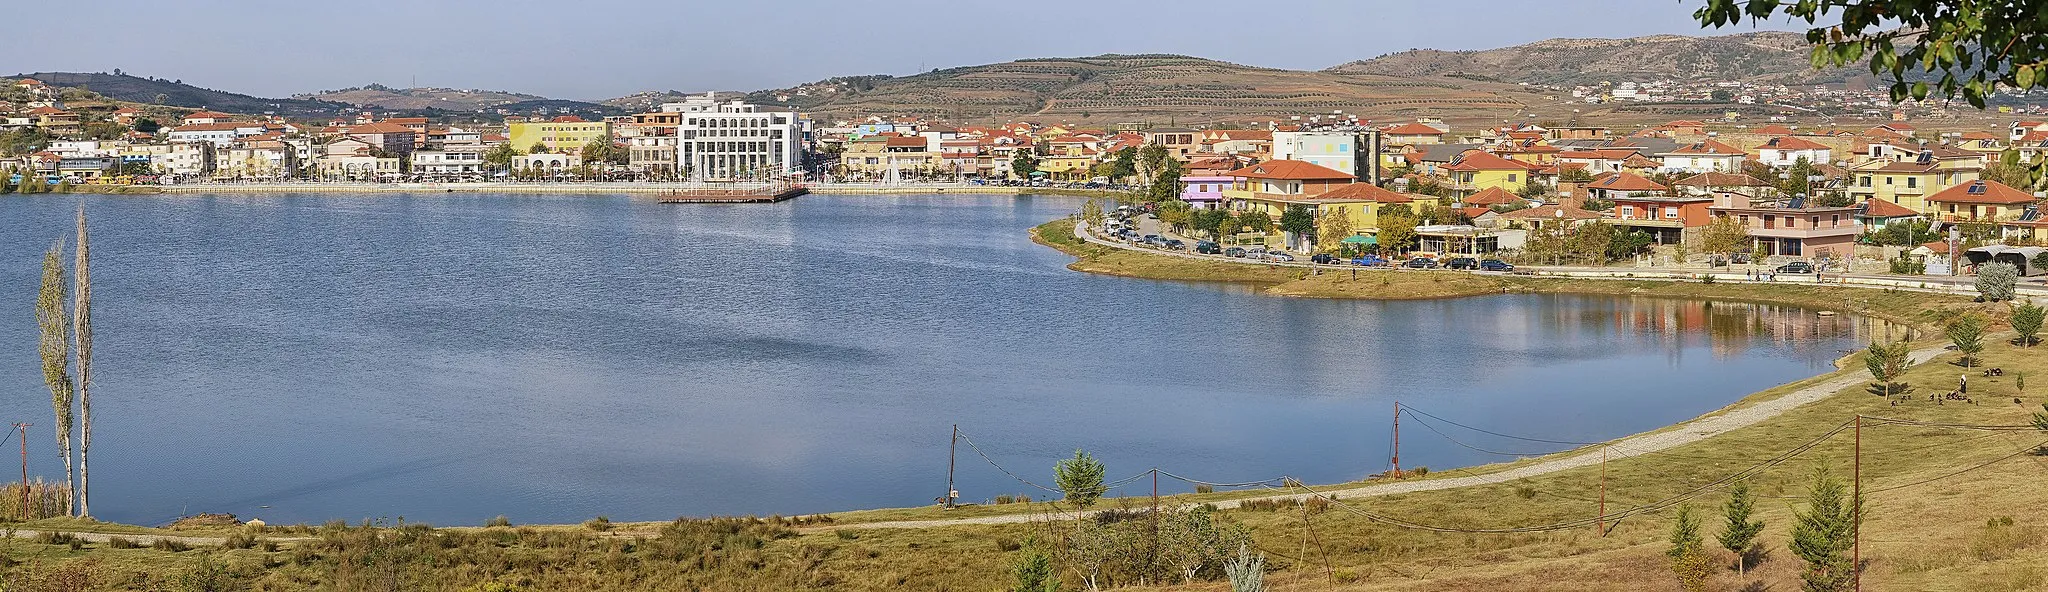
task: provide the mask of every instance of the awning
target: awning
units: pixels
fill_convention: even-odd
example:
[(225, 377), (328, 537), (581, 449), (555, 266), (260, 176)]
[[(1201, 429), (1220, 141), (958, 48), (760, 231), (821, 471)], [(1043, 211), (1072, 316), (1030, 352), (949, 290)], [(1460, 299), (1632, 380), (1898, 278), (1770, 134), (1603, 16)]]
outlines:
[(1372, 245), (1376, 246), (1377, 240), (1375, 236), (1358, 235), (1355, 235), (1344, 238), (1339, 242), (1347, 244)]

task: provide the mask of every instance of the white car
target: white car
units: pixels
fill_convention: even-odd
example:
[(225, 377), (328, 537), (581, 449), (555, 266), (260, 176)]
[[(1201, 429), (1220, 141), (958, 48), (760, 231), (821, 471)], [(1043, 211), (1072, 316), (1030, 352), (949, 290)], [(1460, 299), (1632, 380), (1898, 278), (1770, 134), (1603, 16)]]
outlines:
[(1267, 253), (1266, 258), (1272, 261), (1292, 262), (1296, 260), (1292, 255), (1282, 252), (1275, 251)]

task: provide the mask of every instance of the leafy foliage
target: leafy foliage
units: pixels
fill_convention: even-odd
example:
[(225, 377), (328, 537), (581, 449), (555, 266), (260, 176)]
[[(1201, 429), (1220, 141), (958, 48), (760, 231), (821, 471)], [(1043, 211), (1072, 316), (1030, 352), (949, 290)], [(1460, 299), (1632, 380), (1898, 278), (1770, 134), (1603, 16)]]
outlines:
[(1987, 301), (2009, 301), (2013, 299), (2019, 275), (2019, 267), (2005, 262), (1994, 261), (1979, 265), (1977, 271), (1976, 288)]
[(67, 311), (67, 276), (63, 261), (65, 245), (61, 239), (46, 252), (42, 269), (42, 283), (37, 298), (35, 314), (41, 332), (40, 347), (45, 382), (51, 393), (51, 403), (56, 419), (55, 434), (59, 454), (66, 462), (66, 486), (72, 483), (71, 437), (74, 419), (75, 389), (70, 370), (70, 358), (72, 343), (71, 318)]
[(1317, 241), (1321, 249), (1327, 251), (1333, 251), (1342, 247), (1344, 239), (1353, 235), (1355, 230), (1350, 217), (1338, 208), (1332, 208), (1316, 221)]
[(1908, 365), (1911, 347), (1909, 343), (1903, 341), (1887, 344), (1872, 341), (1862, 356), (1867, 370), (1879, 384), (1873, 386), (1887, 396), (1900, 393), (1906, 385), (1896, 382), (1904, 373)]
[(1010, 592), (1059, 592), (1060, 582), (1051, 558), (1040, 545), (1034, 541), (1025, 546), (1025, 551), (1012, 566), (1013, 583)]
[(1315, 216), (1309, 208), (1302, 206), (1289, 206), (1283, 212), (1279, 220), (1279, 229), (1285, 232), (1301, 236), (1308, 236), (1314, 232)]
[(1263, 581), (1265, 557), (1263, 553), (1256, 556), (1252, 555), (1248, 547), (1240, 547), (1237, 556), (1225, 563), (1225, 570), (1233, 592), (1265, 592), (1267, 588)]
[(2010, 324), (2019, 335), (2018, 342), (2022, 345), (2030, 347), (2040, 342), (2039, 334), (2043, 324), (2044, 314), (2048, 309), (2031, 303), (2023, 303), (2014, 308), (2010, 316)]
[(1107, 491), (1104, 484), (1105, 468), (1099, 461), (1084, 451), (1077, 449), (1074, 457), (1060, 461), (1055, 465), (1055, 485), (1064, 493), (1065, 499), (1084, 508), (1092, 505)]
[(1957, 351), (1963, 354), (1961, 361), (1964, 367), (1975, 366), (1975, 356), (1983, 351), (1983, 335), (1984, 327), (1982, 322), (1971, 316), (1964, 316), (1948, 324), (1945, 329), (1945, 333), (1949, 338)]
[(1747, 226), (1733, 216), (1718, 216), (1703, 230), (1702, 241), (1704, 250), (1713, 253), (1731, 254), (1749, 248), (1751, 244)]

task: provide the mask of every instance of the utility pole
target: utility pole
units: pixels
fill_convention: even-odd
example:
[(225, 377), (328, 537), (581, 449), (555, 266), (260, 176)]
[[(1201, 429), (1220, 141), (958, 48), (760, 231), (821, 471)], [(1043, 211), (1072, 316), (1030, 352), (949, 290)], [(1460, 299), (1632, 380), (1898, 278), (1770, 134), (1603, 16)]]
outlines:
[(959, 436), (958, 425), (954, 424), (952, 428), (952, 439), (949, 450), (948, 482), (944, 507), (948, 509), (955, 507), (955, 501), (958, 497), (954, 479), (957, 453), (957, 444)]
[(28, 475), (27, 468), (26, 429), (34, 424), (17, 422), (11, 425), (18, 431), (20, 437), (22, 477), (22, 485), (21, 520), (26, 521), (30, 519), (30, 513), (29, 509), (30, 499)]
[(1391, 457), (1393, 473), (1393, 478), (1397, 479), (1401, 478), (1401, 471), (1399, 463), (1399, 427), (1400, 405), (1397, 400), (1394, 404), (1393, 436), (1392, 453)]
[(1855, 419), (1854, 459), (1852, 467), (1852, 510), (1853, 514), (1852, 537), (1853, 542), (1852, 563), (1852, 579), (1854, 588), (1857, 592), (1861, 591), (1860, 582), (1861, 567), (1860, 560), (1860, 530), (1862, 513), (1860, 470), (1861, 429), (1863, 422), (1863, 416), (1858, 414)]

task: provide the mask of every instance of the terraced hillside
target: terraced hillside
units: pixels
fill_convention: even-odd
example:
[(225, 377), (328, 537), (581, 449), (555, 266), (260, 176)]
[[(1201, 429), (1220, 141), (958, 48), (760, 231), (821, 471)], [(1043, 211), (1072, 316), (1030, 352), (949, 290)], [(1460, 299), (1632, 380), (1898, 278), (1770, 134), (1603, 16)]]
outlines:
[(472, 111), (526, 101), (548, 100), (541, 96), (503, 91), (443, 88), (393, 88), (377, 84), (372, 84), (361, 87), (329, 91), (294, 97), (345, 103), (361, 107), (406, 111), (436, 109), (450, 111)]
[(1428, 77), (1404, 77), (1267, 69), (1179, 55), (1107, 55), (1094, 57), (1037, 59), (948, 69), (907, 77), (874, 76), (837, 78), (792, 88), (753, 93), (752, 100), (788, 104), (826, 117), (883, 114), (949, 116), (968, 120), (1021, 115), (1087, 119), (1249, 119), (1341, 111), (1379, 116), (1456, 111), (1517, 111), (1523, 103), (1508, 95), (1511, 85)]
[(1332, 73), (1400, 76), (1453, 75), (1515, 83), (1575, 85), (1663, 78), (1813, 83), (1840, 82), (1860, 72), (1856, 69), (1813, 70), (1807, 46), (1801, 33), (1767, 31), (1720, 36), (1702, 37), (1664, 35), (1617, 39), (1552, 39), (1511, 47), (1476, 51), (1412, 50), (1344, 64), (1325, 70)]

